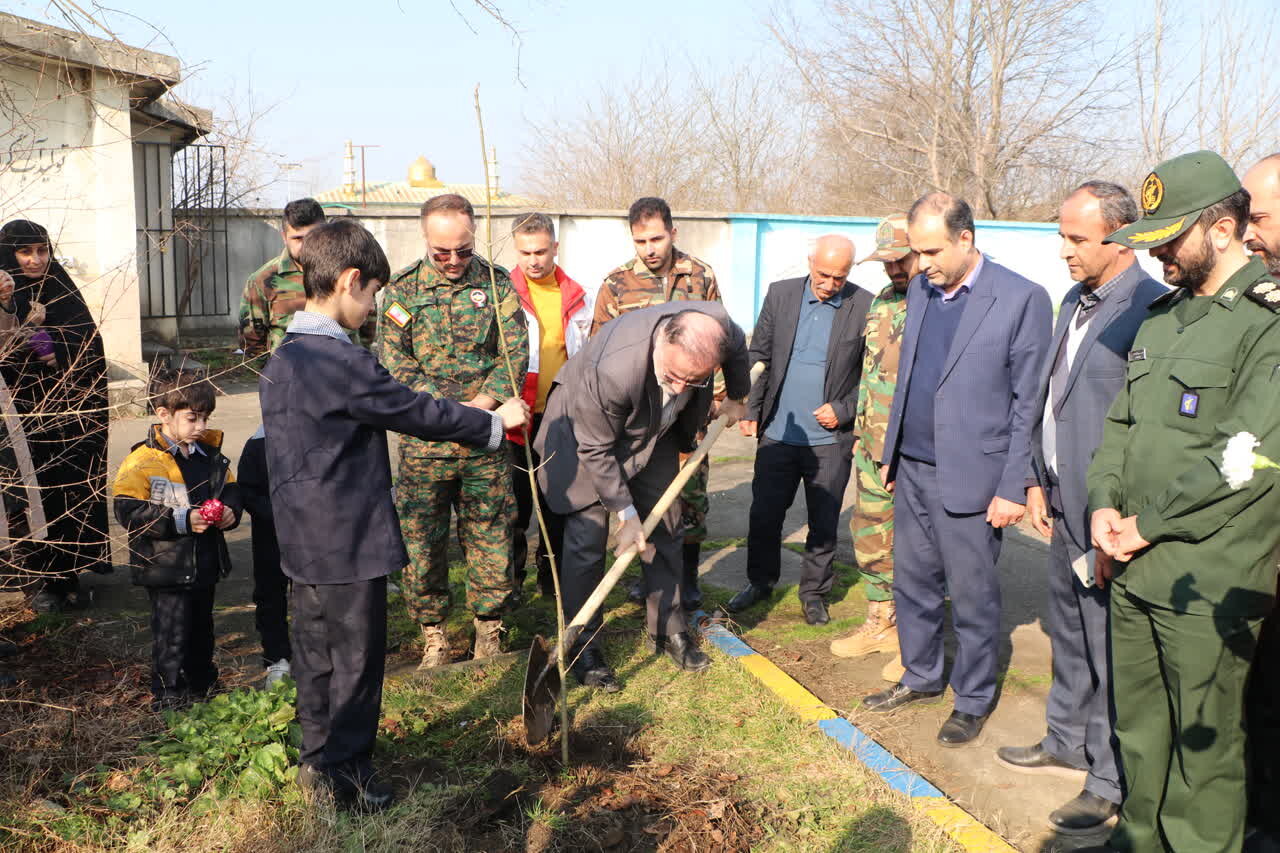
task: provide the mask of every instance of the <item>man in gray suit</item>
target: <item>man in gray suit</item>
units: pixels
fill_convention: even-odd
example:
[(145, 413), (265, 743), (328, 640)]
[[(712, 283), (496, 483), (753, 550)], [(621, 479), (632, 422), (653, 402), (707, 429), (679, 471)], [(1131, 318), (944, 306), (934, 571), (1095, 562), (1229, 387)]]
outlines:
[(974, 244), (974, 222), (969, 204), (946, 193), (929, 193), (915, 202), (908, 214), (908, 236), (923, 273), (910, 283), (900, 368), (885, 441), (883, 482), (895, 486), (894, 593), (904, 674), (899, 684), (862, 700), (869, 711), (889, 711), (920, 699), (939, 696), (945, 686), (942, 635), (945, 595), (949, 593), (958, 649), (949, 682), (956, 693), (955, 709), (937, 735), (942, 746), (964, 746), (979, 735), (994, 701), (1001, 608), (996, 566), (1004, 527), (1017, 523), (1024, 513), (1035, 412), (1035, 391), (1052, 324), (1051, 302), (1043, 288), (982, 256)]
[[(713, 412), (735, 421), (743, 415), (750, 384), (745, 335), (717, 302), (686, 301), (663, 304), (627, 313), (606, 324), (558, 373), (534, 447), (544, 461), (537, 475), (551, 510), (565, 516), (560, 572), (566, 618), (576, 614), (602, 578), (610, 514), (620, 521), (615, 554), (637, 544), (644, 552), (648, 638), (652, 652), (664, 651), (680, 669), (697, 672), (710, 666), (710, 659), (692, 643), (681, 608), (682, 537), (678, 504), (671, 506), (647, 542), (641, 525), (679, 469), (679, 453), (691, 451), (713, 405), (712, 377), (717, 367), (723, 370), (727, 398)], [(578, 682), (612, 692), (621, 689), (598, 649), (594, 638), (602, 623), (598, 612), (569, 653)]]
[(802, 480), (809, 525), (799, 594), (806, 622), (814, 626), (829, 623), (826, 599), (833, 585), (833, 566), (841, 504), (852, 467), (853, 423), (856, 411), (864, 345), (863, 334), (872, 294), (847, 281), (854, 257), (854, 243), (838, 234), (819, 237), (809, 257), (809, 276), (771, 283), (755, 327), (751, 345), (751, 361), (765, 363), (766, 371), (754, 386), (748, 404), (748, 419), (739, 423), (743, 435), (760, 437), (753, 477), (747, 557), (748, 585), (728, 603), (729, 612), (739, 612), (768, 597), (779, 579), (783, 523)]
[(1032, 525), (1049, 539), (1047, 628), (1053, 648), (1053, 681), (1047, 704), (1048, 733), (1040, 742), (1028, 747), (1002, 747), (996, 752), (999, 762), (1021, 772), (1085, 777), (1082, 793), (1049, 815), (1050, 826), (1065, 836), (1095, 833), (1116, 813), (1122, 798), (1121, 774), (1115, 749), (1109, 699), (1108, 596), (1104, 580), (1095, 580), (1094, 561), (1110, 559), (1092, 550), (1086, 474), (1101, 438), (1105, 416), (1125, 380), (1127, 356), (1150, 303), (1167, 290), (1144, 273), (1128, 247), (1104, 241), (1108, 235), (1139, 218), (1138, 208), (1126, 189), (1112, 183), (1093, 181), (1081, 185), (1064, 201), (1060, 213), (1061, 254), (1076, 285), (1064, 296), (1040, 378), (1032, 446), (1034, 475), (1027, 493), (1027, 509)]

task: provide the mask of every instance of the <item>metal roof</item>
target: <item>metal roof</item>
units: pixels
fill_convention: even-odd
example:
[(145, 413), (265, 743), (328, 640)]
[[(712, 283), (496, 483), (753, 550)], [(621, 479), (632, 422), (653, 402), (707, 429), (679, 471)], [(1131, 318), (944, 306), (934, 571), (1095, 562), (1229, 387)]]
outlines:
[[(485, 186), (480, 184), (446, 184), (430, 187), (413, 187), (406, 181), (369, 182), (363, 200), (366, 204), (419, 206), (430, 198), (447, 193), (456, 193), (470, 201), (479, 213), (485, 206)], [(362, 204), (362, 195), (358, 185), (352, 192), (339, 188), (318, 193), (313, 198), (322, 203)], [(542, 203), (529, 197), (506, 193), (500, 193), (491, 200), (494, 208), (518, 208), (541, 207)]]

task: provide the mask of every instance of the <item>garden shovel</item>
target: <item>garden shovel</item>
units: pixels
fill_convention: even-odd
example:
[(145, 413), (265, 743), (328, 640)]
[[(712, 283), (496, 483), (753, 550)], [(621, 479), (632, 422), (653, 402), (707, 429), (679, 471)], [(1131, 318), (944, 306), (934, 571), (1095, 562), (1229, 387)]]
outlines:
[[(524, 683), (523, 716), (527, 744), (534, 745), (544, 741), (554, 727), (555, 708), (561, 685), (559, 672), (556, 665), (556, 650), (540, 635), (535, 637), (530, 650)], [(654, 506), (643, 526), (646, 538), (652, 533), (726, 426), (724, 417), (717, 419), (708, 429), (706, 435), (686, 461)], [(593, 617), (639, 551), (633, 546), (619, 555), (587, 601), (566, 627), (560, 641), (567, 648), (571, 648), (586, 625)], [(764, 370), (765, 364), (761, 362), (752, 367), (750, 376), (752, 384)]]

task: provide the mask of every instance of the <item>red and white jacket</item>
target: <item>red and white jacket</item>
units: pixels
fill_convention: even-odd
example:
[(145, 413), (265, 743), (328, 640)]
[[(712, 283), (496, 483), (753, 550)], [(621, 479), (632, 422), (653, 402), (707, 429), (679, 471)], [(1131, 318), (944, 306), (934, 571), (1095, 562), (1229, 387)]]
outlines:
[[(571, 358), (586, 344), (590, 331), (594, 306), (594, 296), (589, 294), (557, 265), (555, 271), (555, 277), (561, 293), (561, 319), (567, 355)], [(529, 286), (521, 268), (517, 265), (510, 270), (510, 279), (518, 297), (527, 322), (529, 346), (529, 363), (522, 394), (523, 399), (532, 407), (536, 402), (539, 374), (541, 329), (530, 297)], [(518, 444), (524, 444), (523, 431), (514, 430), (507, 433), (509, 439)]]

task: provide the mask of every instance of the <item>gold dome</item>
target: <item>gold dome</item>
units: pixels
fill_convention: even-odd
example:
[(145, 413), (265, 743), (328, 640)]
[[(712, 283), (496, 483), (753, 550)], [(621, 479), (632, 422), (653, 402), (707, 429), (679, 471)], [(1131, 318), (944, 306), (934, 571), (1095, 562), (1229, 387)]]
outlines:
[(439, 187), (444, 185), (436, 178), (435, 166), (424, 156), (420, 156), (410, 166), (408, 172), (408, 184), (413, 187)]

